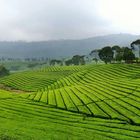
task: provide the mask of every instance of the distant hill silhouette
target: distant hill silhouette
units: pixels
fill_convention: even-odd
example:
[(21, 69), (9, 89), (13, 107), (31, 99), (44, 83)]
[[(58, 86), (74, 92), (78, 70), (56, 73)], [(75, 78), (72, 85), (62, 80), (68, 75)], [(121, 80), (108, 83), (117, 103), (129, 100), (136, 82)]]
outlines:
[(66, 57), (70, 57), (76, 54), (86, 54), (90, 53), (90, 51), (94, 49), (98, 49), (108, 45), (112, 45), (129, 46), (131, 42), (135, 40), (140, 38), (140, 36), (128, 34), (113, 34), (111, 35), (101, 36), (84, 39), (76, 40), (55, 40), (49, 41), (29, 42), (25, 42), (19, 41), (15, 42), (5, 41), (0, 42), (0, 57), (8, 57), (19, 58), (26, 57), (47, 57), (51, 58)]

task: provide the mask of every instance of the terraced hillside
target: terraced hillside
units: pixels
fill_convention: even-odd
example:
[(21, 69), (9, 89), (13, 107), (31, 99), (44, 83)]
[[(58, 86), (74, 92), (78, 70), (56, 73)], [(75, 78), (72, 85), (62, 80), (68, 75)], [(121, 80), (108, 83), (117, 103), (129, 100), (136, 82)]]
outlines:
[(7, 77), (3, 78), (0, 79), (0, 84), (4, 84), (4, 85), (12, 88), (13, 89), (17, 89), (25, 91), (38, 91), (36, 90), (44, 88), (53, 83), (59, 79), (63, 77), (67, 76), (73, 73), (82, 69), (84, 68), (82, 67), (77, 67), (74, 66), (70, 67), (52, 67), (44, 68), (37, 70), (28, 71), (16, 73), (14, 73)]
[[(18, 129), (23, 127), (24, 133), (21, 133), (22, 129), (20, 129), (16, 132), (8, 130), (8, 135), (12, 136), (12, 134), (18, 138), (24, 137), (28, 138), (39, 139), (41, 138), (60, 139), (60, 134), (65, 139), (89, 139), (102, 140), (106, 139), (125, 140), (140, 140), (140, 66), (136, 65), (123, 65), (115, 64), (113, 65), (91, 65), (78, 67), (74, 66), (68, 67), (51, 67), (40, 70), (18, 73), (16, 73), (1, 79), (0, 83), (10, 86), (14, 89), (14, 88), (27, 91), (34, 91), (24, 94), (16, 95), (4, 98), (1, 99), (0, 108), (1, 112), (0, 121), (2, 120), (3, 124), (8, 120), (9, 124), (12, 119), (15, 124), (21, 124), (14, 126)], [(3, 134), (6, 129), (3, 125), (0, 129), (0, 134)], [(29, 124), (29, 128), (22, 123), (26, 123), (26, 119)], [(36, 132), (41, 133), (38, 136)]]
[(140, 67), (135, 65), (101, 65), (97, 66), (89, 66), (89, 67), (69, 75), (70, 76), (63, 77), (59, 79), (53, 83), (33, 94), (28, 95), (27, 98), (40, 102), (43, 102), (47, 104), (51, 105), (55, 107), (75, 112), (86, 114), (91, 116), (110, 119), (114, 119), (125, 120), (130, 123), (135, 124), (140, 124), (140, 81), (139, 77), (140, 71)]
[(7, 91), (0, 90), (0, 139), (5, 140), (38, 140), (42, 139), (53, 140), (51, 139), (60, 140), (64, 140), (68, 139), (73, 140), (86, 140), (84, 139), (91, 140), (140, 140), (140, 126), (132, 125), (124, 121), (118, 120), (111, 120), (91, 117), (87, 117), (84, 115), (54, 108), (43, 103), (35, 102), (31, 100), (20, 98), (17, 95), (6, 92)]

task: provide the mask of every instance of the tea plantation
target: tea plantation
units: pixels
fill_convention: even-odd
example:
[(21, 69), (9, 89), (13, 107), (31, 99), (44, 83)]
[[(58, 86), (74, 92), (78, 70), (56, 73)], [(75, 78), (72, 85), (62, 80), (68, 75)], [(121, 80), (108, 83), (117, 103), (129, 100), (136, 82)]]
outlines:
[(100, 65), (75, 66), (49, 67), (36, 70), (15, 73), (0, 79), (0, 84), (2, 88), (0, 91), (0, 139), (21, 139), (46, 140), (50, 139), (71, 140), (75, 139), (86, 140), (140, 140), (140, 66), (135, 64), (131, 65), (125, 64), (111, 64), (105, 65)]

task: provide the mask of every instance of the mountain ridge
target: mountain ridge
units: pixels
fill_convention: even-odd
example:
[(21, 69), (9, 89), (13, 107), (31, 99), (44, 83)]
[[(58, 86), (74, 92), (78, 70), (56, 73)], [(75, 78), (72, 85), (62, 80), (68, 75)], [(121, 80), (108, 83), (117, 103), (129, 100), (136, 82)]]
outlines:
[(55, 58), (59, 58), (70, 57), (77, 54), (84, 55), (82, 54), (87, 54), (94, 49), (99, 49), (105, 46), (111, 46), (116, 45), (125, 46), (129, 46), (131, 42), (135, 40), (140, 38), (140, 35), (122, 34), (109, 34), (111, 35), (99, 36), (82, 39), (72, 40), (74, 39), (59, 40), (39, 41), (33, 41), (29, 42), (23, 41), (0, 41), (0, 57), (22, 58), (29, 57), (42, 57)]

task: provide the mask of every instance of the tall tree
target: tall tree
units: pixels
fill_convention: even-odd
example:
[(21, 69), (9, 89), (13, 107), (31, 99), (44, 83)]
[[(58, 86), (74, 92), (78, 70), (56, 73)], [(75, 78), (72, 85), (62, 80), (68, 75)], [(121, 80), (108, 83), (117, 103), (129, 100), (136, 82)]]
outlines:
[(85, 63), (84, 57), (86, 56), (82, 55), (84, 56), (77, 55), (76, 55), (72, 57), (72, 63), (75, 65), (81, 65), (79, 64), (84, 65)]
[(92, 57), (92, 61), (93, 59), (96, 63), (96, 65), (99, 59), (99, 50), (95, 49), (96, 50), (92, 50), (89, 55)]
[(85, 61), (84, 57), (86, 57), (84, 55), (80, 56), (81, 55), (75, 55), (72, 57), (73, 58), (66, 61), (65, 62), (66, 65), (68, 66), (69, 65), (73, 65), (71, 64), (76, 65), (85, 65)]
[(132, 62), (135, 58), (135, 56), (131, 49), (127, 47), (125, 47), (124, 50), (123, 57), (123, 61), (124, 59), (126, 63), (132, 63)]
[(72, 57), (72, 61), (74, 65), (79, 65), (80, 63), (80, 56), (78, 55), (76, 55)]
[(101, 60), (105, 62), (107, 65), (107, 63), (111, 63), (111, 62), (113, 58), (113, 53), (114, 55), (112, 48), (109, 46), (107, 46), (103, 48), (99, 51), (99, 56)]
[(53, 59), (50, 61), (50, 65), (53, 66), (56, 64), (60, 65), (61, 67), (63, 64), (61, 60)]
[(115, 45), (112, 47), (112, 50), (114, 54), (113, 58), (115, 61), (119, 61), (119, 63), (122, 59), (121, 60), (122, 56), (121, 58), (122, 54), (121, 51), (122, 51), (120, 47), (121, 46)]
[(0, 77), (4, 76), (9, 75), (9, 70), (8, 70), (2, 65), (0, 65)]
[(134, 49), (136, 45), (138, 47), (139, 51), (139, 59), (140, 57), (140, 39), (137, 40), (132, 42), (131, 44), (131, 48)]
[(120, 52), (117, 53), (115, 57), (115, 59), (117, 62), (121, 62), (123, 59), (124, 49), (122, 48), (121, 47)]
[(70, 60), (66, 60), (65, 63), (66, 66), (72, 65), (72, 59), (68, 59)]

